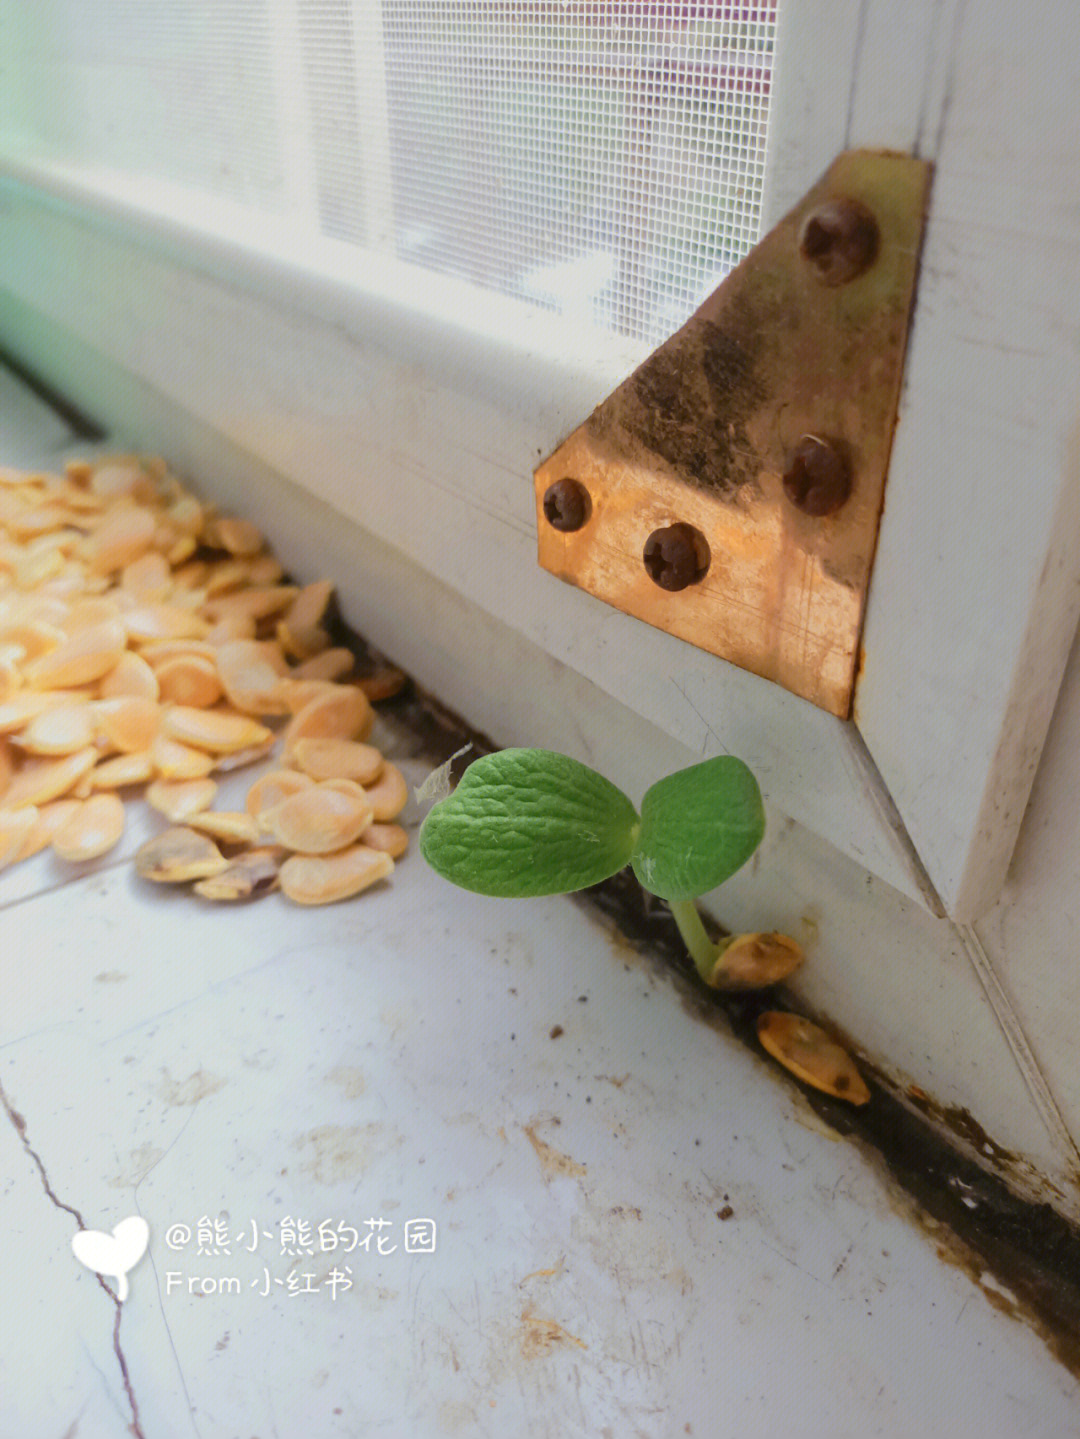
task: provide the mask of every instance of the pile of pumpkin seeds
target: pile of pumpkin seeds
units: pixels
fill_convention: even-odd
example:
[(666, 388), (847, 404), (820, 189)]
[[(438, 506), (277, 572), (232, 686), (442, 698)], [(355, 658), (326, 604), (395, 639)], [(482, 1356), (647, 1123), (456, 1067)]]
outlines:
[[(408, 799), (404, 776), (368, 741), (375, 721), (372, 702), (396, 691), (404, 677), (389, 668), (354, 679), (355, 655), (330, 639), (333, 584), (325, 580), (302, 587), (284, 582), (283, 571), (256, 526), (196, 499), (160, 459), (122, 456), (68, 463), (62, 476), (0, 469), (0, 870), (50, 847), (61, 860), (77, 863), (103, 856), (120, 843), (125, 827), (124, 794), (137, 787), (172, 826), (136, 852), (136, 870), (150, 881), (190, 884), (208, 900), (241, 900), (279, 889), (295, 903), (315, 905), (348, 898), (389, 875), (409, 840), (396, 821)], [(244, 811), (214, 810), (218, 773), (271, 758), (280, 764), (249, 786)]]

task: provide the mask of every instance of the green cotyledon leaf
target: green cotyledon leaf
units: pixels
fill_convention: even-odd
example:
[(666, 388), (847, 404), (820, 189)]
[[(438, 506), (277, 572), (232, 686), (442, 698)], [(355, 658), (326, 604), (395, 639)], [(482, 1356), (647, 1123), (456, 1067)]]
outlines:
[(760, 790), (750, 769), (740, 759), (722, 756), (674, 773), (649, 788), (642, 801), (641, 828), (632, 858), (634, 873), (645, 889), (670, 902), (690, 899), (713, 889), (741, 867), (756, 849), (764, 833), (764, 810)]
[(494, 896), (523, 897), (572, 892), (607, 879), (629, 862), (639, 828), (639, 818), (630, 800), (615, 786), (593, 770), (568, 756), (542, 749), (504, 749), (470, 764), (452, 795), (434, 806), (425, 818), (419, 834), (420, 853), (435, 871), (463, 889)]

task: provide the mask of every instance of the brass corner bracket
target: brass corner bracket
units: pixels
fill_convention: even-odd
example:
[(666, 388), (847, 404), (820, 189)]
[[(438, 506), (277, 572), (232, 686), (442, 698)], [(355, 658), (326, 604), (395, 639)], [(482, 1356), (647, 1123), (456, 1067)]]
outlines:
[(621, 610), (779, 684), (841, 718), (851, 713), (859, 637), (883, 500), (922, 237), (931, 166), (908, 156), (858, 151), (842, 154), (803, 200), (764, 238), (675, 335), (657, 349), (535, 472), (540, 565)]

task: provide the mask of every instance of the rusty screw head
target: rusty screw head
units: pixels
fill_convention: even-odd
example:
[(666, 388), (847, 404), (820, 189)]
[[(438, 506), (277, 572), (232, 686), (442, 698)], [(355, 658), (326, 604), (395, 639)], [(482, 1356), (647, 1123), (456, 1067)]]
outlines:
[(670, 526), (656, 530), (647, 539), (643, 553), (644, 566), (652, 579), (659, 587), (669, 591), (679, 591), (702, 579), (708, 569), (711, 557), (705, 537), (696, 528), (686, 523), (678, 522)]
[(866, 271), (877, 257), (881, 234), (873, 214), (856, 200), (836, 199), (823, 202), (805, 218), (799, 236), (799, 249), (802, 256), (813, 268), (818, 278), (827, 286), (839, 286), (854, 279)]
[(545, 492), (543, 499), (543, 511), (546, 519), (553, 528), (562, 532), (573, 532), (582, 528), (588, 519), (591, 511), (591, 503), (588, 491), (580, 482), (568, 477), (552, 483)]
[(838, 448), (818, 438), (806, 434), (799, 442), (790, 455), (783, 478), (784, 491), (791, 503), (804, 513), (816, 517), (826, 516), (839, 509), (849, 497), (852, 486), (851, 471), (845, 458)]

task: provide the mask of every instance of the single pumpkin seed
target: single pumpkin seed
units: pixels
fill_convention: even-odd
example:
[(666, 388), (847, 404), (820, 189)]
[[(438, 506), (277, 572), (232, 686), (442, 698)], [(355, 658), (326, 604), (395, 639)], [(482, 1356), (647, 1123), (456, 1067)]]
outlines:
[(372, 807), (361, 797), (348, 795), (321, 785), (316, 785), (290, 796), (259, 816), (259, 825), (263, 832), (291, 850), (306, 854), (324, 854), (340, 850), (354, 842), (372, 821)]
[(187, 780), (155, 780), (149, 785), (145, 796), (149, 804), (173, 823), (180, 824), (212, 805), (219, 785), (209, 777)]
[(155, 550), (151, 550), (124, 566), (120, 579), (121, 588), (147, 603), (166, 600), (173, 586), (172, 570), (164, 555)]
[(127, 644), (124, 624), (116, 617), (75, 630), (59, 647), (31, 661), (26, 667), (24, 675), (29, 685), (43, 689), (55, 689), (87, 684), (108, 674), (117, 664)]
[(204, 810), (191, 815), (187, 821), (191, 828), (209, 835), (217, 841), (229, 844), (252, 844), (258, 836), (258, 827), (254, 817), (246, 812)]
[(214, 767), (214, 756), (203, 750), (187, 745), (159, 732), (152, 741), (151, 752), (158, 777), (167, 780), (185, 780), (203, 778), (209, 775)]
[(97, 701), (94, 706), (97, 743), (106, 751), (114, 750), (126, 753), (144, 752), (149, 750), (160, 727), (161, 709), (154, 700), (138, 696), (118, 696)]
[(301, 770), (317, 781), (339, 778), (352, 780), (361, 785), (371, 785), (379, 778), (384, 766), (383, 756), (374, 746), (353, 740), (308, 738), (297, 740), (293, 746), (291, 758)]
[(222, 548), (235, 556), (248, 557), (256, 555), (264, 548), (264, 537), (254, 524), (246, 520), (233, 517), (221, 517), (214, 522), (212, 536), (208, 541)]
[(19, 809), (0, 808), (0, 870), (24, 857), (23, 853), (40, 815), (36, 806), (29, 805)]
[(374, 713), (365, 695), (356, 687), (334, 685), (314, 698), (295, 714), (284, 732), (283, 743), (284, 752), (288, 757), (297, 740), (310, 738), (364, 740), (369, 735), (374, 723)]
[(872, 1096), (849, 1054), (823, 1030), (802, 1017), (777, 1011), (769, 1011), (760, 1015), (757, 1022), (758, 1038), (767, 1052), (798, 1078), (815, 1088), (856, 1105), (866, 1104)]
[(4, 796), (5, 808), (16, 809), (29, 805), (39, 806), (65, 795), (93, 768), (100, 752), (92, 745), (71, 754), (56, 758), (32, 757), (25, 761), (13, 778)]
[(408, 832), (398, 824), (374, 821), (364, 830), (360, 837), (362, 843), (368, 847), (388, 854), (395, 860), (402, 856), (407, 850), (409, 843)]
[(146, 842), (137, 850), (134, 859), (136, 872), (142, 877), (156, 882), (179, 883), (206, 878), (219, 873), (228, 867), (228, 862), (211, 838), (186, 826), (176, 826)]
[(404, 688), (407, 678), (403, 672), (395, 667), (385, 666), (359, 678), (356, 682), (372, 703), (392, 698)]
[(288, 713), (287, 707), (279, 694), (279, 685), (289, 670), (277, 642), (259, 642), (249, 638), (223, 643), (216, 654), (217, 672), (227, 697), (234, 707), (248, 714), (272, 715)]
[(95, 718), (92, 704), (86, 702), (55, 707), (45, 711), (31, 720), (19, 737), (19, 743), (27, 753), (52, 756), (71, 754), (93, 743), (95, 736)]
[(148, 782), (154, 777), (156, 770), (152, 755), (148, 752), (123, 753), (100, 762), (85, 777), (93, 791), (115, 789)]
[(332, 681), (341, 680), (353, 670), (355, 663), (355, 658), (350, 650), (340, 647), (326, 649), (297, 665), (292, 669), (290, 677), (295, 680), (315, 680)]
[(202, 639), (210, 626), (198, 615), (176, 603), (157, 602), (153, 604), (140, 605), (124, 614), (124, 622), (129, 640), (140, 645), (150, 641), (174, 639)]
[(98, 692), (102, 698), (114, 698), (128, 696), (156, 701), (160, 695), (159, 681), (153, 669), (141, 655), (129, 650), (123, 653), (112, 670), (99, 681)]
[(83, 555), (91, 572), (102, 574), (112, 574), (141, 557), (152, 545), (157, 522), (156, 516), (149, 510), (137, 505), (119, 509), (107, 515), (84, 542)]
[(274, 585), (281, 581), (284, 573), (282, 565), (271, 553), (256, 555), (248, 560), (248, 575), (249, 583), (256, 587), (264, 587)]
[(114, 793), (107, 792), (92, 796), (77, 808), (58, 829), (52, 841), (52, 849), (62, 859), (72, 862), (81, 862), (96, 858), (108, 852), (118, 844), (123, 834), (125, 822), (124, 804)]
[(17, 645), (22, 649), (24, 661), (30, 661), (57, 648), (64, 642), (65, 636), (63, 631), (55, 625), (39, 620), (25, 620), (6, 624), (0, 627), (0, 644), (7, 645), (12, 644)]
[(254, 782), (248, 790), (245, 803), (246, 811), (257, 818), (300, 790), (312, 788), (314, 781), (308, 776), (293, 770), (275, 770), (262, 776)]
[(392, 821), (402, 812), (408, 800), (408, 788), (404, 777), (399, 769), (391, 763), (386, 763), (381, 774), (374, 784), (365, 785), (365, 791), (376, 820), (382, 822)]
[(325, 856), (293, 855), (282, 864), (279, 874), (279, 881), (283, 893), (292, 902), (305, 905), (327, 904), (351, 897), (391, 874), (395, 864), (389, 854), (373, 850), (360, 843), (338, 853)]
[(220, 699), (223, 692), (216, 666), (212, 660), (193, 655), (186, 655), (163, 661), (156, 671), (161, 690), (161, 696), (164, 701), (199, 708), (209, 707)]
[(171, 739), (216, 753), (230, 753), (260, 745), (273, 738), (272, 732), (247, 715), (216, 710), (201, 710), (177, 704), (164, 712), (163, 730)]
[(788, 936), (776, 933), (751, 933), (732, 936), (721, 943), (710, 983), (714, 987), (734, 990), (766, 987), (788, 977), (803, 961), (804, 955), (800, 946)]

